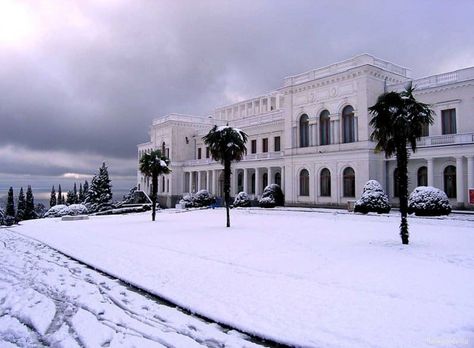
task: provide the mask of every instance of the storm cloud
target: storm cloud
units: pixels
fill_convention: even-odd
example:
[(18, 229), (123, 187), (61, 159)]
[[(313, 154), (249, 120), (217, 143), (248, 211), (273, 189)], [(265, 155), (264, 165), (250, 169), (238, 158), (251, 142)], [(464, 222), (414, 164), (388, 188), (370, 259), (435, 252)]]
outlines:
[(61, 1), (18, 1), (0, 0), (0, 55), (0, 178), (14, 175), (63, 176), (67, 173), (93, 174), (104, 160), (113, 175), (132, 178), (136, 172), (136, 144), (147, 141), (147, 132), (153, 118), (171, 112), (202, 115), (213, 113), (213, 108), (280, 87), (283, 77), (345, 59), (365, 52), (410, 68), (416, 77), (474, 65), (474, 28), (471, 19), (474, 9), (473, 1), (265, 1)]

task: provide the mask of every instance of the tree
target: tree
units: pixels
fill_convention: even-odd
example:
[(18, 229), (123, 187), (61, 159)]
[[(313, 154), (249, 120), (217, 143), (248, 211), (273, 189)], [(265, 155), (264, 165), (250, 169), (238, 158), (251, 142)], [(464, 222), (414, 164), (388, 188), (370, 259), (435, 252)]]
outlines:
[(73, 194), (74, 200), (73, 204), (79, 203), (78, 202), (78, 196), (76, 183), (74, 181)]
[(82, 185), (82, 183), (80, 183), (79, 192), (78, 199), (78, 203), (82, 203), (83, 202), (85, 197), (84, 198), (84, 193)]
[(50, 198), (50, 208), (56, 205), (57, 204), (55, 188), (54, 189), (54, 184), (52, 187)]
[(245, 144), (248, 137), (246, 133), (239, 129), (228, 126), (219, 126), (215, 125), (203, 138), (204, 142), (209, 148), (212, 158), (217, 161), (220, 161), (224, 168), (224, 190), (226, 210), (227, 220), (227, 227), (230, 227), (230, 189), (231, 163), (234, 161), (240, 161), (247, 152)]
[(376, 151), (384, 151), (386, 159), (395, 155), (396, 159), (399, 177), (398, 178), (399, 195), (401, 219), (400, 232), (403, 244), (408, 244), (409, 238), (407, 215), (408, 201), (408, 174), (407, 167), (409, 156), (409, 151), (408, 146), (414, 153), (416, 150), (416, 142), (422, 135), (422, 130), (423, 126), (433, 123), (433, 112), (427, 104), (417, 101), (413, 95), (414, 89), (410, 83), (404, 91), (400, 92), (387, 92), (379, 96), (375, 105), (369, 107), (369, 111), (373, 116), (370, 122), (370, 126), (374, 129), (370, 137), (372, 141), (376, 141)]
[(85, 203), (88, 204), (88, 208), (92, 211), (99, 211), (104, 210), (110, 207), (110, 202), (112, 199), (112, 188), (111, 181), (109, 177), (108, 169), (104, 162), (99, 169), (99, 173), (94, 176), (92, 180), (86, 196)]
[(64, 200), (64, 196), (63, 198), (62, 191), (60, 183), (58, 187), (58, 191), (57, 204), (60, 205), (61, 205), (65, 203)]
[(38, 218), (35, 210), (34, 198), (31, 186), (29, 184), (28, 186), (26, 196), (26, 203), (24, 219), (27, 220)]
[(24, 194), (23, 189), (21, 186), (18, 198), (17, 210), (16, 215), (16, 221), (18, 222), (24, 220), (24, 218), (26, 207), (25, 195)]
[(85, 180), (83, 187), (83, 198), (81, 202), (84, 202), (87, 197), (89, 189), (89, 184), (87, 180)]
[(139, 168), (141, 172), (144, 176), (152, 178), (152, 221), (155, 221), (158, 184), (158, 178), (160, 175), (172, 173), (169, 167), (170, 161), (160, 150), (154, 150), (149, 153), (144, 153), (140, 159)]
[(15, 217), (14, 198), (13, 187), (10, 187), (8, 192), (6, 209), (5, 213), (8, 218), (9, 215), (12, 219), (13, 218)]
[(76, 199), (77, 197), (73, 190), (69, 190), (67, 193), (66, 200), (67, 205), (75, 204), (76, 203)]

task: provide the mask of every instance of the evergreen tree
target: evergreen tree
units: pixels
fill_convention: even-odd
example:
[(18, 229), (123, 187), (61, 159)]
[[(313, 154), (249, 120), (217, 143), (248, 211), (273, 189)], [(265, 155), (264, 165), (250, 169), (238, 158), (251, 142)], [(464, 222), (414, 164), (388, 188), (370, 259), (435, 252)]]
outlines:
[(92, 211), (99, 211), (104, 209), (110, 207), (110, 202), (112, 198), (112, 194), (111, 187), (112, 189), (111, 181), (109, 176), (107, 167), (104, 162), (99, 169), (99, 173), (94, 176), (91, 182), (90, 188), (88, 190), (86, 197), (85, 203), (87, 203)]
[(78, 195), (77, 190), (76, 183), (74, 183), (73, 191), (74, 199), (73, 205), (74, 204), (78, 203)]
[(26, 196), (26, 206), (24, 218), (26, 220), (38, 218), (37, 217), (35, 210), (34, 197), (32, 191), (32, 189), (30, 185), (28, 185)]
[(24, 220), (25, 213), (26, 207), (25, 195), (24, 194), (23, 189), (21, 186), (18, 198), (17, 210), (16, 219), (17, 221), (21, 221)]
[(78, 203), (82, 203), (83, 202), (85, 197), (84, 198), (84, 193), (82, 185), (82, 183), (80, 183), (79, 191), (78, 202)]
[(76, 196), (73, 190), (69, 190), (67, 193), (66, 200), (66, 204), (68, 205), (75, 204), (76, 202)]
[(85, 180), (83, 188), (83, 198), (82, 202), (84, 202), (86, 199), (88, 195), (89, 189), (89, 184), (87, 180)]
[(62, 195), (62, 191), (61, 186), (59, 183), (58, 191), (57, 204), (60, 205), (64, 204), (64, 197)]
[(6, 209), (5, 214), (6, 212), (6, 216), (9, 216), (13, 218), (15, 217), (14, 198), (13, 189), (14, 188), (10, 187), (8, 193)]
[(50, 207), (52, 207), (56, 205), (57, 204), (55, 188), (54, 189), (54, 184), (52, 187), (50, 198)]

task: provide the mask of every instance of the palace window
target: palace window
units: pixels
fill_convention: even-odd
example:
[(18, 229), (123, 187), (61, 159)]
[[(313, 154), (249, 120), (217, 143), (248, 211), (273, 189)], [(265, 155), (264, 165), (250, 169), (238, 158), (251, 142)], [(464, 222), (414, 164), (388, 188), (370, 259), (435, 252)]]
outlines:
[(331, 175), (329, 169), (325, 168), (321, 171), (320, 176), (320, 187), (321, 191), (319, 195), (328, 197), (331, 196)]
[(330, 115), (328, 110), (325, 110), (321, 112), (319, 120), (320, 126), (320, 145), (326, 145), (330, 144)]
[(210, 158), (210, 151), (209, 147), (206, 147), (206, 158)]
[(419, 168), (417, 174), (417, 186), (428, 186), (427, 171), (427, 167), (425, 166), (423, 166)]
[(456, 167), (451, 165), (445, 168), (444, 173), (444, 190), (448, 198), (456, 198)]
[(456, 109), (447, 109), (441, 111), (442, 127), (442, 134), (456, 134), (457, 130), (456, 129)]
[(280, 136), (276, 136), (275, 138), (274, 136), (274, 151), (276, 152), (281, 151), (281, 140)]
[(343, 110), (342, 115), (342, 119), (343, 143), (350, 143), (355, 141), (354, 116), (354, 110), (352, 106), (346, 106)]
[(275, 183), (276, 184), (280, 186), (281, 188), (281, 175), (278, 171), (275, 175), (274, 179)]
[(257, 140), (255, 139), (253, 140), (251, 140), (251, 153), (254, 154), (257, 152)]
[(355, 197), (355, 173), (354, 171), (350, 166), (343, 171), (343, 196), (346, 197)]
[(262, 152), (266, 153), (267, 151), (268, 153), (268, 138), (263, 138), (262, 141)]
[(308, 147), (309, 145), (309, 119), (307, 115), (303, 114), (300, 118), (299, 126), (300, 128), (300, 147)]
[(421, 132), (421, 137), (425, 137), (429, 136), (429, 125), (430, 124), (426, 123), (422, 125)]
[(251, 176), (251, 193), (254, 194), (255, 194), (256, 188), (256, 179), (255, 174), (254, 172)]
[(245, 191), (243, 187), (243, 172), (239, 172), (237, 180), (237, 184), (238, 190), (239, 192), (244, 191)]
[(300, 188), (300, 196), (309, 196), (309, 174), (308, 170), (304, 169), (302, 170), (301, 171), (299, 176)]
[(199, 148), (197, 150), (197, 159), (201, 159), (202, 157), (202, 150), (203, 149)]
[(267, 185), (268, 187), (268, 175), (269, 174), (265, 173), (264, 172), (262, 181), (263, 185), (263, 187), (264, 189)]

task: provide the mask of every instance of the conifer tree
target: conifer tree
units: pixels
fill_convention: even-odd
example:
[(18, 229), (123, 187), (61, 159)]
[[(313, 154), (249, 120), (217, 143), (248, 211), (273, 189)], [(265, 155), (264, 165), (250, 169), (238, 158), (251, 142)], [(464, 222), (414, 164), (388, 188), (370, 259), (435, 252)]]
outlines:
[(10, 187), (8, 193), (6, 209), (5, 214), (6, 212), (6, 216), (9, 216), (13, 218), (15, 217), (14, 198), (13, 189), (14, 188)]
[(55, 188), (54, 189), (54, 184), (52, 187), (50, 198), (50, 207), (52, 207), (56, 205), (57, 204)]
[(79, 203), (78, 202), (78, 196), (76, 183), (74, 183), (73, 192), (74, 197), (74, 201), (73, 204)]
[(93, 211), (99, 211), (104, 209), (110, 207), (110, 202), (112, 198), (111, 181), (109, 177), (107, 167), (104, 162), (99, 169), (99, 173), (94, 176), (91, 183), (90, 187), (87, 193), (85, 203), (89, 204), (89, 208)]
[(32, 189), (30, 185), (28, 185), (26, 196), (26, 205), (24, 219), (26, 220), (38, 218), (35, 211), (34, 198), (32, 191)]
[(59, 183), (58, 191), (57, 204), (60, 205), (64, 204), (64, 199), (62, 195), (62, 191), (61, 186)]
[(73, 190), (69, 190), (67, 193), (66, 200), (66, 204), (68, 205), (75, 204), (76, 202), (76, 196)]
[(17, 208), (16, 221), (20, 221), (24, 220), (24, 218), (26, 207), (25, 194), (24, 196), (23, 188), (21, 187), (19, 192)]
[(83, 198), (82, 202), (84, 202), (88, 195), (89, 188), (89, 184), (87, 180), (85, 180), (83, 188), (83, 194), (84, 198)]
[(82, 203), (83, 202), (85, 197), (84, 198), (84, 193), (82, 185), (82, 183), (80, 183), (79, 190), (78, 203)]

